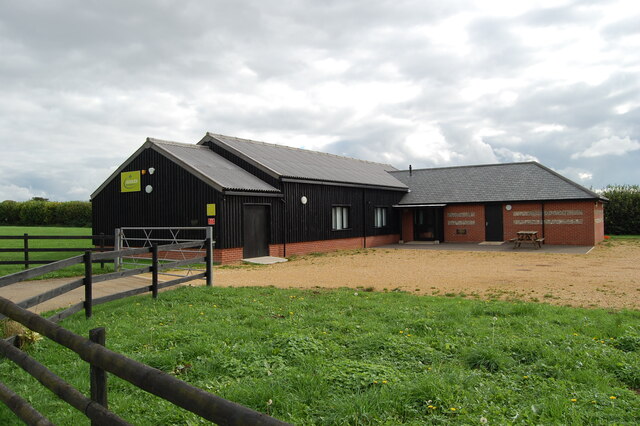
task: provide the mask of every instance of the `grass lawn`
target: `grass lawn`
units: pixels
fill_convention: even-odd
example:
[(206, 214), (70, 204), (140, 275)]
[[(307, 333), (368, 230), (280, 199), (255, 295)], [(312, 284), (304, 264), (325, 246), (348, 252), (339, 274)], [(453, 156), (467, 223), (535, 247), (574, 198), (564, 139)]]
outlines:
[[(578, 309), (531, 303), (514, 303), (412, 295), (400, 292), (371, 292), (360, 289), (322, 290), (281, 290), (273, 288), (182, 288), (161, 294), (157, 301), (147, 296), (127, 299), (96, 307), (90, 321), (79, 314), (64, 321), (61, 325), (87, 337), (89, 328), (106, 326), (108, 347), (221, 396), (295, 424), (428, 424), (439, 423), (478, 424), (486, 421), (490, 424), (635, 424), (640, 416), (640, 312)], [(200, 420), (111, 376), (109, 399), (110, 408), (134, 425), (198, 424)], [(22, 395), (57, 424), (77, 424), (85, 419), (4, 359), (0, 363), (0, 380)], [(76, 355), (43, 339), (31, 347), (28, 352), (88, 395), (88, 367)], [(16, 423), (13, 414), (1, 407), (0, 424)]]
[[(92, 235), (92, 228), (58, 227), (33, 227), (11, 226), (0, 226), (0, 235), (10, 236), (15, 235), (21, 236), (27, 233), (31, 235), (45, 236), (72, 235), (79, 236)], [(92, 247), (92, 241), (89, 239), (65, 240), (29, 240), (29, 248), (87, 248)], [(40, 252), (29, 254), (30, 260), (60, 260), (80, 254), (83, 252)], [(38, 279), (84, 275), (84, 266), (80, 264), (41, 277)], [(0, 276), (24, 270), (24, 265), (0, 265)], [(23, 240), (0, 240), (0, 248), (24, 248)], [(0, 253), (0, 260), (24, 260), (24, 253)], [(112, 265), (106, 264), (104, 269), (100, 268), (100, 264), (94, 264), (95, 273), (105, 273), (113, 270)], [(36, 267), (41, 265), (30, 265)]]

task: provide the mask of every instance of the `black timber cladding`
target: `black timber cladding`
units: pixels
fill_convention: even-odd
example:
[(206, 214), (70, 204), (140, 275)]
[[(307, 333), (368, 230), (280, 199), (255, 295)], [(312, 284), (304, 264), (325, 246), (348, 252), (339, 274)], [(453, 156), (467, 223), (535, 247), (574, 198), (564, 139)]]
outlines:
[[(243, 245), (242, 236), (242, 206), (246, 203), (256, 203), (269, 205), (271, 210), (272, 243), (280, 243), (282, 202), (280, 198), (248, 196), (234, 196), (224, 195), (155, 150), (149, 148), (142, 150), (122, 171), (146, 170), (150, 167), (155, 168), (155, 173), (142, 175), (141, 191), (124, 193), (120, 192), (120, 179), (119, 175), (109, 181), (92, 199), (93, 222), (93, 232), (113, 235), (115, 228), (128, 227), (172, 226), (178, 227), (207, 226), (206, 204), (216, 204), (216, 224), (213, 229), (217, 248), (239, 247)], [(152, 193), (146, 193), (144, 189), (147, 184), (153, 187)]]
[[(394, 234), (399, 233), (400, 213), (390, 207), (399, 201), (403, 194), (396, 191), (375, 190), (362, 188), (298, 183), (284, 183), (283, 191), (285, 195), (286, 205), (286, 240), (291, 243), (368, 236)], [(332, 230), (332, 216), (331, 211), (333, 206), (348, 206), (350, 211), (350, 224), (348, 229), (340, 230)], [(387, 207), (387, 226), (383, 228), (374, 228), (374, 207)], [(308, 203), (302, 204), (301, 199), (304, 195)]]

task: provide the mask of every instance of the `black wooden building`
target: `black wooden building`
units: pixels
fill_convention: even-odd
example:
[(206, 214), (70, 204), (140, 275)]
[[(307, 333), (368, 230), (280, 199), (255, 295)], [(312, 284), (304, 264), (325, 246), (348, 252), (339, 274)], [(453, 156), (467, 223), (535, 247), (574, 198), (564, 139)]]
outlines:
[(371, 247), (398, 241), (400, 237), (400, 215), (392, 208), (408, 190), (407, 186), (387, 172), (395, 170), (391, 165), (365, 161), (329, 154), (207, 133), (197, 145), (149, 139), (106, 180), (92, 195), (94, 233), (113, 234), (118, 227), (199, 227), (213, 225), (216, 242), (214, 256), (218, 262), (231, 262), (245, 258), (269, 255), (284, 256), (342, 248)]

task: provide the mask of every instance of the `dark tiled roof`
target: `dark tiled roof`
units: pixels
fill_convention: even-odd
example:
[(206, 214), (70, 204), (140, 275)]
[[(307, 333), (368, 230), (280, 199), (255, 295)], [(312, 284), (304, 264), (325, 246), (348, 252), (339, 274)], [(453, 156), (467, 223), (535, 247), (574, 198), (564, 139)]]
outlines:
[(160, 151), (165, 153), (184, 168), (218, 189), (263, 192), (278, 192), (280, 191), (257, 177), (215, 153), (209, 148), (204, 146), (164, 141), (148, 138), (147, 142), (156, 147)]
[(399, 204), (415, 204), (526, 201), (593, 199), (602, 199), (599, 195), (583, 187), (536, 162), (516, 163), (412, 170), (411, 176), (409, 171), (395, 171), (389, 173), (411, 189), (402, 199)]
[(203, 143), (209, 141), (232, 152), (276, 178), (288, 178), (384, 187), (404, 190), (407, 186), (386, 172), (396, 170), (392, 165), (366, 161), (319, 152), (231, 137), (216, 134), (208, 133), (199, 143)]

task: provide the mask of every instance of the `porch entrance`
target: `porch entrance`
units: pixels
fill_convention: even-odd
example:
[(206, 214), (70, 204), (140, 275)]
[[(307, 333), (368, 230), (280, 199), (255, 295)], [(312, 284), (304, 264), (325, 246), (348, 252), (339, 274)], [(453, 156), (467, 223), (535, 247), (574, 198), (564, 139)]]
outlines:
[(414, 210), (414, 240), (419, 241), (435, 241), (444, 242), (444, 233), (443, 208), (439, 207), (429, 207), (427, 208), (419, 208)]

